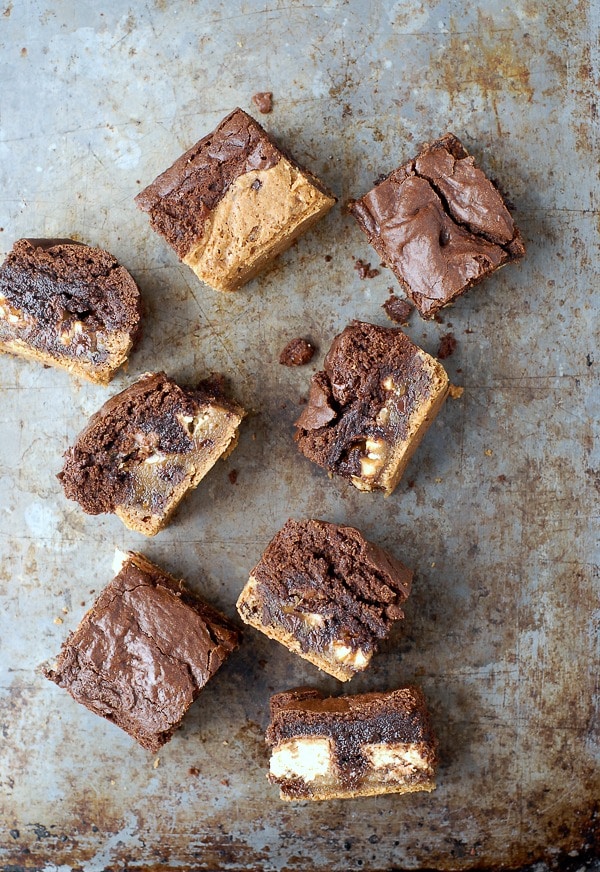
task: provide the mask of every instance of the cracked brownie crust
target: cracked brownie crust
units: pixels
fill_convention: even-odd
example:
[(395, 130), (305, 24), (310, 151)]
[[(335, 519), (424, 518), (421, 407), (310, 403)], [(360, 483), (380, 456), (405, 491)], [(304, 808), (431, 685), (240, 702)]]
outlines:
[(238, 428), (245, 412), (223, 393), (222, 381), (217, 377), (203, 381), (195, 388), (182, 388), (163, 373), (145, 375), (128, 388), (111, 399), (93, 416), (72, 447), (66, 452), (64, 468), (59, 475), (66, 497), (76, 500), (88, 514), (116, 513), (128, 527), (151, 536), (165, 526), (176, 507), (187, 491), (195, 487), (219, 458), (231, 452), (237, 443)]
[(315, 176), (301, 167), (280, 149), (256, 121), (240, 109), (236, 109), (221, 122), (212, 134), (203, 138), (135, 198), (137, 205), (149, 214), (152, 227), (172, 246), (182, 261), (192, 268), (199, 278), (216, 289), (227, 291), (234, 290), (252, 278), (333, 206), (336, 200)]
[(449, 133), (431, 144), (425, 145), (419, 155), (393, 172), (362, 198), (350, 204), (350, 210), (376, 251), (392, 270), (423, 317), (430, 318), (441, 308), (500, 267), (523, 256), (525, 251), (521, 236), (497, 188), (475, 165), (473, 159), (454, 135)]
[(388, 636), (394, 623), (404, 617), (401, 606), (409, 594), (413, 572), (363, 537), (357, 529), (316, 520), (295, 521), (289, 520), (271, 542), (251, 574), (236, 606), (243, 620), (340, 680), (345, 682), (367, 667), (381, 640)]
[(55, 667), (45, 672), (49, 679), (67, 690), (76, 701), (122, 728), (145, 748), (155, 752), (171, 738), (192, 703), (208, 681), (239, 643), (239, 633), (228, 619), (186, 589), (183, 582), (174, 578), (139, 554), (126, 554), (121, 569), (63, 645)]
[(329, 471), (348, 479), (360, 490), (382, 490), (388, 495), (395, 488), (410, 458), (444, 402), (448, 389), (448, 378), (442, 365), (411, 342), (401, 330), (355, 321), (335, 338), (324, 362), (325, 369), (312, 377), (307, 405), (296, 423), (298, 448), (306, 457)]
[(117, 368), (123, 364), (140, 334), (141, 300), (138, 288), (130, 274), (108, 252), (66, 239), (22, 239), (16, 242), (0, 269), (0, 350), (62, 368), (100, 384), (108, 384)]
[(271, 750), (269, 781), (280, 786), (280, 797), (285, 800), (349, 798), (385, 793), (403, 793), (434, 790), (437, 747), (422, 692), (417, 687), (405, 687), (388, 693), (367, 693), (362, 695), (326, 698), (317, 690), (305, 688), (278, 694), (271, 698), (271, 721), (266, 733), (266, 741)]

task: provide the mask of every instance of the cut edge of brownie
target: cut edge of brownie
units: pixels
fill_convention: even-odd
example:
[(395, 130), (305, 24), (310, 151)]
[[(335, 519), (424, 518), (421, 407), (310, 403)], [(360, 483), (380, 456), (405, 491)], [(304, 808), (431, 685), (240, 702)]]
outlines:
[[(271, 751), (268, 780), (280, 787), (280, 798), (285, 801), (343, 799), (395, 793), (430, 792), (436, 789), (435, 775), (438, 762), (438, 746), (422, 689), (414, 685), (407, 685), (388, 692), (370, 692), (351, 696), (327, 697), (320, 691), (306, 686), (274, 695), (270, 701), (270, 721), (264, 738)], [(274, 753), (287, 743), (296, 744), (311, 740), (325, 740), (328, 744), (328, 765), (326, 773), (314, 773), (308, 780), (296, 771), (296, 776), (273, 773)], [(413, 762), (408, 771), (397, 772), (396, 780), (375, 775), (378, 768), (365, 752), (366, 747), (372, 752), (382, 742), (395, 750), (401, 747)], [(414, 767), (414, 752), (419, 755), (420, 767)], [(388, 763), (382, 766), (384, 770), (393, 764)]]
[[(371, 492), (380, 490), (388, 497), (397, 485), (407, 465), (439, 411), (449, 393), (449, 378), (442, 364), (410, 340), (401, 329), (381, 326), (354, 320), (333, 341), (324, 361), (324, 369), (311, 377), (308, 403), (295, 424), (297, 429), (295, 440), (301, 453), (310, 460), (333, 474), (346, 479), (359, 490)], [(352, 402), (334, 396), (334, 390), (354, 396), (362, 371), (358, 362), (358, 350), (383, 334), (406, 350), (408, 370), (398, 371), (399, 381), (418, 385), (413, 361), (419, 359), (419, 375), (427, 374), (427, 390), (418, 400), (413, 398), (413, 408), (406, 409), (406, 405), (397, 414), (404, 424), (403, 434), (398, 430), (390, 435), (391, 454), (382, 457), (380, 441), (388, 444), (386, 436), (377, 437), (361, 430), (360, 440), (365, 442), (364, 455), (360, 462), (360, 470), (353, 473), (342, 468), (329, 456), (334, 449), (343, 459), (345, 442), (351, 437), (344, 430), (346, 418), (354, 415)], [(399, 386), (394, 384), (393, 371), (389, 374), (389, 400), (384, 401), (375, 419), (364, 417), (365, 430), (377, 430), (379, 416), (394, 399)], [(342, 348), (352, 342), (352, 355), (346, 372), (342, 371), (337, 359)], [(334, 448), (328, 449), (327, 430), (333, 431), (339, 426), (341, 433), (339, 440), (334, 439)], [(388, 352), (369, 366), (384, 366)], [(349, 443), (350, 448), (358, 446), (358, 429)], [(396, 365), (400, 366), (401, 354), (398, 350)], [(368, 450), (370, 442), (374, 455)]]
[[(387, 638), (404, 615), (402, 606), (410, 594), (413, 572), (401, 562), (367, 539), (356, 528), (313, 519), (297, 521), (290, 518), (269, 543), (239, 596), (236, 607), (243, 621), (340, 681), (345, 682), (367, 669), (382, 640)], [(312, 601), (308, 574), (304, 593), (299, 586), (292, 598), (288, 580), (295, 578), (295, 552), (300, 565), (313, 558), (327, 563), (332, 588), (322, 591), (324, 602)], [(342, 594), (350, 599), (347, 614), (341, 606), (337, 617), (333, 603)], [(284, 624), (291, 612), (300, 623), (298, 627), (286, 628)], [(300, 640), (300, 626), (312, 638), (304, 646)], [(355, 612), (362, 608), (368, 616), (364, 625)], [(294, 583), (300, 585), (299, 577)]]
[[(190, 590), (182, 579), (176, 578), (137, 552), (123, 552), (116, 548), (113, 568), (115, 575), (98, 596), (90, 608), (62, 644), (58, 655), (52, 662), (43, 665), (41, 671), (46, 678), (67, 691), (77, 703), (82, 705), (94, 714), (103, 718), (121, 729), (148, 751), (155, 753), (169, 741), (180, 726), (191, 706), (211, 679), (239, 644), (241, 633), (233, 622)], [(82, 669), (72, 668), (68, 660), (77, 650), (76, 636), (85, 631), (100, 609), (105, 609), (104, 598), (117, 588), (119, 578), (131, 566), (147, 579), (149, 587), (163, 587), (197, 615), (203, 623), (213, 648), (208, 655), (207, 675), (203, 683), (199, 684), (188, 667), (193, 689), (189, 704), (181, 703), (180, 713), (165, 730), (144, 729), (131, 717), (126, 717), (118, 707), (118, 701), (109, 707), (97, 701), (95, 697), (87, 698), (84, 693), (77, 694), (73, 689)], [(93, 671), (98, 685), (110, 679), (102, 677), (91, 661), (84, 666)], [(114, 596), (122, 596), (126, 591), (115, 591)], [(161, 656), (168, 657), (161, 649), (157, 644)], [(218, 652), (217, 659), (210, 656)]]
[[(415, 306), (423, 319), (432, 319), (440, 309), (450, 305), (470, 289), (507, 264), (520, 260), (526, 252), (520, 229), (513, 222), (514, 232), (512, 239), (505, 243), (492, 242), (487, 234), (471, 230), (465, 222), (457, 219), (450, 210), (445, 198), (432, 180), (416, 171), (416, 162), (424, 155), (438, 148), (444, 148), (456, 161), (472, 157), (474, 170), (480, 169), (475, 165), (473, 156), (469, 154), (455, 134), (449, 132), (434, 141), (423, 143), (417, 155), (379, 179), (373, 188), (361, 197), (348, 203), (348, 210), (354, 217), (371, 245), (393, 273), (407, 297)], [(389, 263), (389, 252), (373, 225), (373, 220), (369, 209), (364, 202), (366, 197), (390, 180), (396, 181), (400, 184), (412, 176), (427, 182), (440, 201), (444, 213), (457, 227), (467, 231), (474, 237), (482, 239), (502, 250), (504, 254), (499, 264), (495, 265), (491, 263), (476, 276), (466, 279), (464, 284), (447, 297), (437, 300), (433, 298), (425, 298), (414, 290), (398, 269)], [(500, 198), (504, 209), (508, 211), (504, 197), (496, 182), (483, 173), (485, 179)]]
[[(239, 427), (245, 414), (243, 408), (223, 393), (223, 378), (214, 376), (199, 383), (196, 388), (181, 387), (164, 373), (145, 373), (134, 383), (108, 400), (91, 418), (65, 454), (65, 462), (62, 472), (58, 474), (67, 498), (76, 500), (87, 514), (115, 513), (128, 528), (152, 537), (167, 525), (182, 499), (197, 486), (219, 459), (224, 459), (235, 449), (239, 436)], [(110, 457), (117, 439), (122, 438), (127, 442), (128, 424), (134, 414), (139, 395), (140, 418), (143, 423), (146, 407), (157, 390), (161, 393), (156, 402), (162, 402), (169, 391), (176, 391), (175, 407), (181, 406), (179, 418), (187, 409), (190, 422), (203, 415), (208, 419), (212, 413), (223, 420), (214, 427), (208, 422), (210, 436), (194, 449), (196, 434), (184, 429), (173, 408), (165, 413), (174, 415), (166, 421), (160, 419), (160, 407), (156, 413), (157, 426), (148, 435), (148, 447), (143, 439), (129, 438), (131, 457), (140, 456), (137, 468), (125, 452), (123, 462), (131, 463), (132, 472), (114, 470), (115, 459)], [(148, 485), (136, 480), (135, 469), (143, 468), (145, 462), (153, 463), (171, 457), (191, 455), (195, 451), (205, 450), (204, 463), (196, 462), (177, 480), (173, 477), (166, 479), (159, 509), (154, 511), (144, 504), (127, 504), (137, 487), (151, 496)], [(152, 442), (154, 430), (158, 435), (158, 443)], [(106, 464), (101, 463), (106, 453)]]
[[(106, 250), (65, 238), (47, 239), (22, 238), (16, 241), (0, 269), (0, 317), (8, 322), (25, 328), (24, 336), (0, 336), (0, 350), (27, 359), (62, 369), (96, 384), (107, 385), (141, 337), (142, 302), (138, 286), (129, 272)], [(38, 300), (35, 292), (26, 289), (25, 308), (17, 305), (19, 295), (11, 294), (6, 282), (10, 285), (12, 272), (18, 273), (20, 260), (24, 262), (25, 275), (29, 282), (39, 283), (42, 295)], [(81, 289), (87, 282), (79, 273), (92, 272), (88, 280), (91, 289), (103, 278), (111, 281), (111, 288), (104, 289), (107, 294), (111, 289), (117, 295), (118, 305), (95, 308), (93, 289), (87, 296)], [(97, 356), (96, 361), (86, 355), (85, 342), (82, 353), (76, 351), (82, 341), (96, 343), (96, 336), (102, 336), (103, 349), (101, 353), (90, 349), (87, 353)], [(99, 326), (85, 330), (86, 320), (90, 315)], [(89, 268), (96, 258), (100, 272), (97, 278)], [(54, 266), (61, 275), (54, 280), (46, 275)], [(97, 311), (105, 308), (109, 323), (105, 324)], [(47, 318), (50, 312), (57, 320), (55, 325), (49, 325)], [(71, 342), (75, 343), (75, 354), (68, 354)], [(86, 249), (85, 264), (82, 259), (82, 249)], [(69, 271), (69, 260), (74, 261)], [(51, 288), (53, 280), (57, 290)], [(2, 293), (3, 285), (8, 295)]]

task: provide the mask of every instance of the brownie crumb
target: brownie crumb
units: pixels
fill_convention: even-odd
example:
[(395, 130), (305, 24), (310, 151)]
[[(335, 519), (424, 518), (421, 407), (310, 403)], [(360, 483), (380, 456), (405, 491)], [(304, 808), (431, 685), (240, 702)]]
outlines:
[(196, 767), (190, 767), (188, 771), (189, 775), (191, 776), (198, 777), (200, 774), (200, 770)]
[(238, 472), (236, 469), (233, 469), (228, 473), (228, 477), (231, 484), (234, 485), (237, 483), (238, 476)]
[(315, 349), (311, 343), (302, 338), (295, 338), (288, 343), (280, 354), (279, 363), (286, 366), (301, 366), (310, 362), (314, 355)]
[(333, 260), (332, 255), (328, 254), (324, 257), (325, 262), (329, 263)]
[(437, 355), (438, 358), (443, 360), (451, 356), (457, 348), (457, 340), (451, 332), (441, 337)]
[(464, 391), (464, 387), (460, 386), (452, 385), (452, 383), (449, 387), (449, 396), (453, 399), (458, 399), (463, 396)]
[(272, 111), (273, 103), (273, 97), (272, 92), (257, 92), (252, 97), (252, 101), (261, 114), (268, 114)]
[(497, 476), (497, 481), (501, 483), (507, 483), (508, 480), (506, 475), (502, 474), (501, 474)]
[(360, 259), (356, 259), (355, 263), (354, 268), (358, 273), (361, 279), (370, 279), (375, 277), (380, 274), (380, 270), (373, 268), (371, 268), (371, 264)]
[(382, 306), (389, 319), (394, 322), (399, 324), (403, 324), (407, 323), (413, 310), (413, 308), (409, 302), (398, 297), (393, 293)]

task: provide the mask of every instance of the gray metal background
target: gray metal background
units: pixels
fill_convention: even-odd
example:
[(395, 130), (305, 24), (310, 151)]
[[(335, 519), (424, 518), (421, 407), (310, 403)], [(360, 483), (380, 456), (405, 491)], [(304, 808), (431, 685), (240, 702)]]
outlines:
[[(108, 248), (133, 272), (149, 308), (142, 347), (108, 390), (74, 382), (65, 374), (4, 356), (0, 361), (0, 548), (0, 862), (5, 868), (86, 869), (153, 868), (331, 870), (516, 865), (590, 849), (598, 791), (598, 508), (599, 504), (597, 296), (598, 287), (597, 60), (590, 48), (598, 32), (588, 2), (485, 1), (468, 8), (458, 0), (386, 2), (154, 2), (5, 0), (0, 12), (0, 248), (3, 255), (22, 235), (69, 235)], [(250, 111), (253, 92), (274, 91), (274, 112), (264, 119), (266, 127), (333, 188), (343, 202), (412, 154), (421, 141), (453, 129), (508, 192), (528, 246), (527, 258), (470, 292), (436, 325), (413, 317), (408, 333), (434, 354), (441, 334), (454, 331), (459, 346), (447, 363), (452, 381), (465, 387), (463, 399), (448, 402), (391, 499), (362, 493), (327, 477), (296, 453), (291, 436), (299, 400), (333, 337), (353, 316), (388, 324), (380, 307), (393, 281), (389, 271), (361, 282), (351, 257), (378, 262), (356, 225), (338, 208), (262, 277), (232, 296), (203, 287), (155, 234), (133, 204), (134, 194), (237, 104)], [(155, 760), (120, 731), (84, 710), (34, 671), (58, 647), (111, 576), (112, 547), (140, 549), (230, 614), (249, 570), (288, 515), (353, 523), (418, 571), (404, 626), (367, 672), (343, 690), (384, 689), (417, 679), (426, 691), (440, 738), (443, 761), (435, 794), (297, 806), (281, 804), (265, 778), (264, 731), (269, 693), (306, 682), (337, 693), (341, 686), (253, 631), (188, 714), (182, 729)], [(215, 369), (229, 374), (239, 399), (251, 410), (236, 453), (215, 469), (155, 541), (128, 532), (115, 517), (89, 517), (64, 499), (56, 477), (63, 452), (91, 412), (140, 373), (157, 367), (190, 382)], [(289, 371), (276, 363), (283, 344), (299, 334), (313, 337), (322, 352), (310, 367)]]

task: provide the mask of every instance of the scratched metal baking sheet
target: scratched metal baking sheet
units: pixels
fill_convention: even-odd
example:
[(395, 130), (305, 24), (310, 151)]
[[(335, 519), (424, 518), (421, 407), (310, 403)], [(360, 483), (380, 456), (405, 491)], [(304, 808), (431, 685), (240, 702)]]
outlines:
[[(109, 390), (77, 382), (61, 372), (2, 356), (0, 417), (0, 868), (57, 870), (178, 869), (247, 870), (447, 869), (593, 862), (598, 794), (598, 586), (599, 448), (598, 249), (597, 6), (592, 2), (381, 2), (166, 2), (4, 0), (0, 10), (0, 249), (3, 256), (20, 236), (71, 236), (110, 249), (139, 281), (147, 306), (144, 341)], [(360, 493), (325, 475), (296, 453), (291, 436), (300, 401), (332, 338), (353, 316), (388, 324), (381, 307), (395, 281), (388, 271), (363, 281), (353, 267), (353, 257), (379, 264), (354, 222), (338, 207), (266, 274), (232, 296), (203, 287), (155, 234), (133, 204), (133, 195), (236, 105), (252, 111), (251, 95), (272, 89), (275, 107), (263, 123), (334, 189), (342, 203), (414, 153), (419, 142), (452, 129), (507, 191), (528, 246), (527, 259), (489, 279), (431, 325), (414, 315), (407, 332), (432, 353), (448, 331), (458, 342), (446, 368), (465, 395), (447, 403), (391, 499)], [(403, 628), (348, 691), (391, 688), (415, 679), (425, 688), (441, 743), (442, 763), (435, 794), (289, 806), (267, 782), (263, 738), (269, 694), (305, 682), (338, 693), (343, 687), (253, 631), (192, 708), (181, 730), (155, 759), (41, 677), (35, 668), (54, 653), (110, 578), (113, 547), (141, 550), (233, 616), (236, 596), (267, 542), (290, 515), (353, 523), (418, 571)], [(187, 382), (215, 369), (226, 373), (249, 411), (238, 448), (183, 505), (171, 526), (152, 541), (127, 531), (115, 517), (89, 517), (64, 499), (56, 477), (62, 454), (91, 412), (144, 371), (161, 368)], [(312, 365), (291, 371), (276, 362), (282, 346), (297, 335), (312, 337), (320, 350)]]

